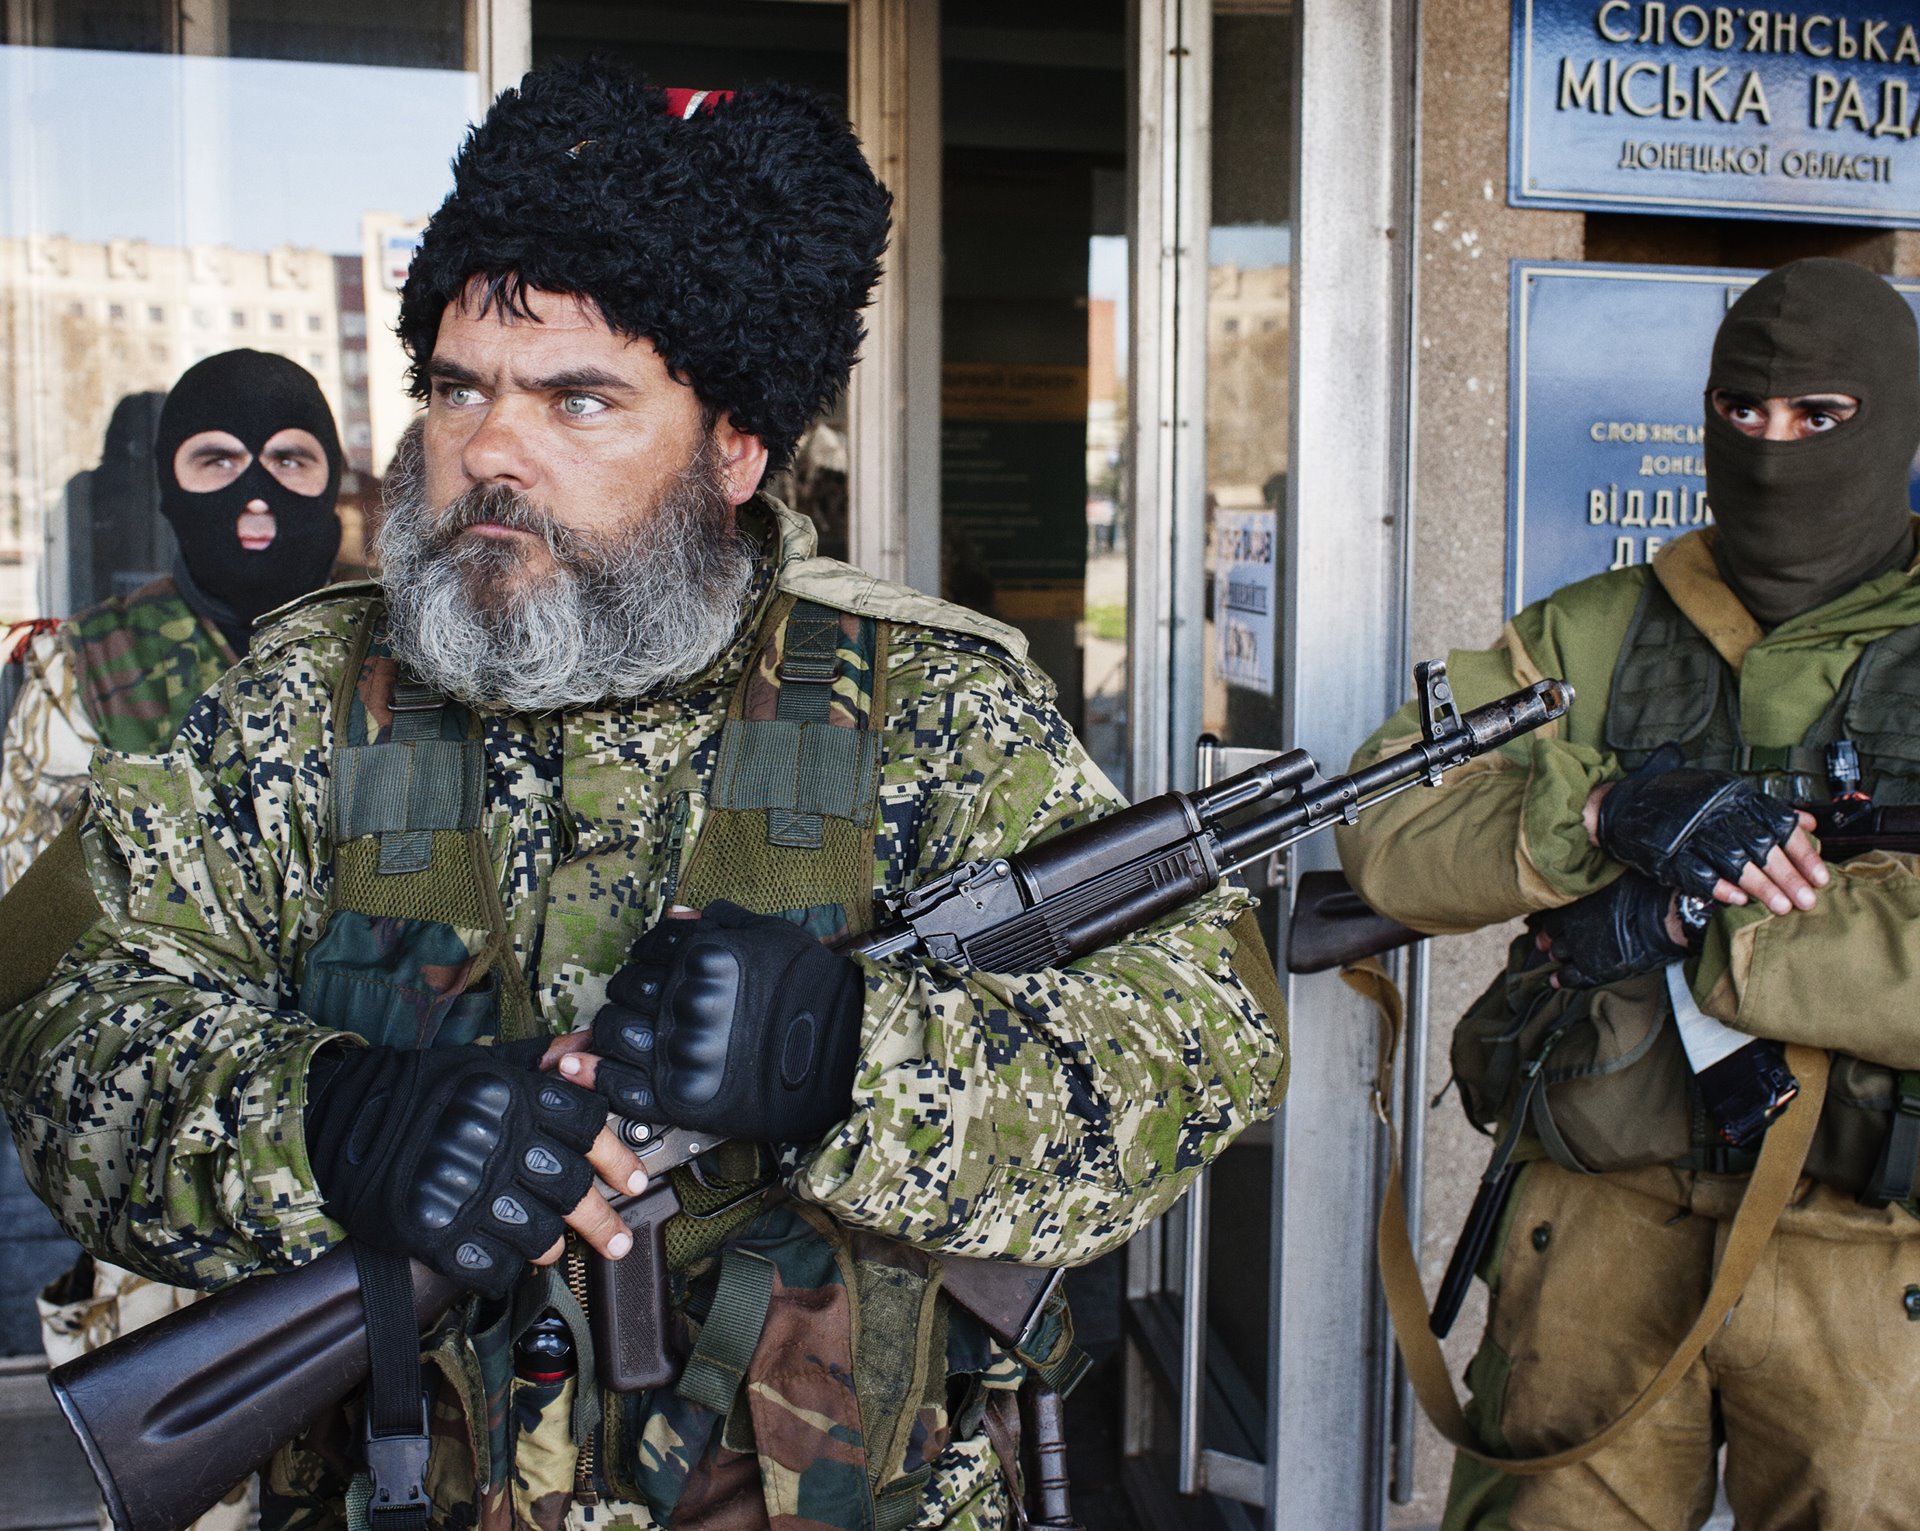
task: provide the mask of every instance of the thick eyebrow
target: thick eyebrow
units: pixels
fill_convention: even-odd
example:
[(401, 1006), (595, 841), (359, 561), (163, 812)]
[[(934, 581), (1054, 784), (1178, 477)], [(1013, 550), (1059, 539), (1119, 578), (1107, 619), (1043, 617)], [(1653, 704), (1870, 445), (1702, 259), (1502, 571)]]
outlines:
[[(584, 391), (627, 394), (636, 392), (636, 386), (627, 379), (598, 367), (583, 366), (536, 377), (514, 376), (514, 385), (522, 391), (555, 393)], [(429, 362), (428, 374), (432, 380), (485, 389), (490, 384), (474, 370), (454, 361), (436, 358)]]
[(476, 372), (453, 361), (436, 356), (428, 362), (428, 375), (432, 380), (472, 386), (482, 386), (482, 380)]
[(526, 391), (549, 392), (614, 392), (629, 394), (635, 391), (634, 385), (620, 376), (596, 367), (588, 366), (566, 370), (535, 378), (514, 377), (516, 385)]
[(1818, 392), (1792, 396), (1789, 403), (1804, 408), (1825, 408), (1833, 411), (1857, 408), (1857, 400), (1845, 395), (1834, 393)]

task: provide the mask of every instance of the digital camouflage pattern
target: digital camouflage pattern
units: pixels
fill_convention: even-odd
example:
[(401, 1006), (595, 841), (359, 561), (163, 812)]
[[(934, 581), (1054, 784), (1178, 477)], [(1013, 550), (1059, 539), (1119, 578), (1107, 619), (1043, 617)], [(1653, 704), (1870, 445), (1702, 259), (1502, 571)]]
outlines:
[[(205, 1286), (316, 1256), (342, 1236), (321, 1210), (302, 1139), (305, 1075), (312, 1053), (335, 1032), (300, 1012), (303, 980), (326, 921), (333, 852), (328, 821), (333, 698), (370, 596), (335, 592), (293, 607), (191, 713), (171, 752), (102, 754), (94, 771), (85, 849), (106, 917), (69, 954), (44, 992), (0, 1022), (0, 1082), (34, 1186), (83, 1243), (153, 1275)], [(1232, 974), (1230, 925), (1247, 898), (1225, 890), (1067, 970), (1012, 977), (954, 972), (923, 962), (868, 963), (863, 1048), (852, 1114), (786, 1176), (792, 1195), (847, 1229), (871, 1229), (924, 1248), (1072, 1265), (1114, 1248), (1169, 1205), (1236, 1132), (1273, 1110), (1284, 1078), (1284, 1034)], [(884, 681), (874, 893), (892, 896), (960, 861), (1008, 851), (1117, 809), (1120, 799), (1066, 727), (1015, 634), (812, 554), (811, 526), (776, 506), (757, 525), (779, 577), (763, 579), (739, 640), (705, 673), (659, 699), (544, 716), (486, 715), (483, 832), (492, 852), (512, 948), (542, 1024), (556, 1032), (587, 1024), (634, 939), (658, 918), (705, 816), (721, 715), (750, 662), (763, 608), (780, 590), (896, 623)], [(571, 1450), (549, 1451), (549, 1433), (580, 1425), (556, 1406), (495, 1461), (485, 1396), (451, 1379), (487, 1374), (476, 1336), (460, 1330), (436, 1409), (436, 1523), (487, 1523), (548, 1523)], [(742, 1475), (672, 1399), (614, 1404), (592, 1439), (600, 1498), (567, 1509), (568, 1525), (645, 1528), (660, 1523), (645, 1498), (700, 1492), (716, 1527), (752, 1524), (746, 1500), (717, 1493), (701, 1476)], [(915, 1425), (933, 1470), (916, 1524), (997, 1527), (1008, 1515), (976, 1417), (949, 1423), (929, 1414)], [(275, 1466), (272, 1525), (325, 1524), (313, 1498), (338, 1491), (311, 1450)], [(793, 1531), (837, 1524), (798, 1504), (775, 1523)], [(759, 1404), (801, 1417), (814, 1403), (772, 1391)], [(965, 1360), (977, 1376), (993, 1376), (1005, 1360), (983, 1349)], [(784, 1506), (782, 1480), (759, 1452), (768, 1500)], [(544, 1463), (508, 1495), (522, 1459)]]
[(88, 763), (95, 744), (132, 752), (153, 752), (166, 746), (191, 704), (236, 658), (222, 635), (191, 610), (170, 578), (161, 578), (124, 597), (113, 597), (32, 638), (24, 647), (22, 684), (7, 720), (4, 758), (0, 762), (0, 890), (11, 885), (70, 816), (85, 791)]
[[(0, 753), (0, 892), (12, 885), (76, 810), (85, 794), (92, 749), (103, 740), (120, 749), (151, 751), (166, 746), (190, 705), (235, 658), (223, 637), (189, 608), (171, 578), (162, 578), (125, 597), (114, 597), (65, 621), (27, 634), (16, 650), (24, 673), (6, 724), (4, 751)], [(193, 1300), (197, 1294), (147, 1279), (102, 1260), (93, 1264), (92, 1293), (83, 1301), (55, 1304), (41, 1298), (42, 1331), (50, 1362), (99, 1346)], [(248, 1509), (244, 1485), (195, 1523), (194, 1531), (235, 1531), (245, 1523)]]

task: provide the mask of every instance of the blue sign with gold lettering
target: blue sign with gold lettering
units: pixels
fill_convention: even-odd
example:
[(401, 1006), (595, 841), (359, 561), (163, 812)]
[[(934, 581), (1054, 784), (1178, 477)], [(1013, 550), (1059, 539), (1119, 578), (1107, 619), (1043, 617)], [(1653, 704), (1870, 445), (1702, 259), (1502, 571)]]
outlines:
[[(1743, 270), (1514, 261), (1511, 274), (1509, 496), (1506, 608), (1509, 616), (1561, 586), (1613, 567), (1647, 561), (1665, 541), (1709, 523), (1702, 444), (1703, 398), (1713, 339), (1728, 305), (1761, 273)], [(1894, 285), (1920, 315), (1920, 281), (1894, 281)]]
[(1740, 217), (1780, 217), (1880, 225), (1920, 224), (1920, 16), (1912, 0), (1814, 0), (1807, 6), (1632, 0), (1513, 0), (1509, 199), (1512, 205)]

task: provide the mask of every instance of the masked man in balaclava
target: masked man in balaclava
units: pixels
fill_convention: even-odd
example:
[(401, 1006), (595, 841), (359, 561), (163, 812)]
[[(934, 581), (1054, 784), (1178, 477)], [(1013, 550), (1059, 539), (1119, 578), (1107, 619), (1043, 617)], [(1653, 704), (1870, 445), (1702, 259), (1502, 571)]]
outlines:
[[(0, 784), (0, 879), (10, 886), (56, 834), (82, 798), (95, 746), (143, 755), (165, 750), (192, 702), (247, 650), (252, 623), (264, 613), (327, 582), (342, 538), (335, 505), (342, 456), (331, 414), (314, 378), (295, 363), (275, 355), (238, 349), (206, 359), (182, 374), (162, 406), (154, 454), (163, 510), (179, 548), (172, 574), (55, 624), (31, 624), (13, 640), (25, 674), (8, 721)], [(106, 1260), (85, 1260), (50, 1286), (40, 1303), (48, 1354), (55, 1362), (103, 1343), (191, 1300), (194, 1293), (148, 1280)], [(237, 1498), (204, 1516), (198, 1531), (223, 1531), (246, 1521), (244, 1485)]]
[(250, 628), (259, 616), (329, 581), (342, 531), (335, 505), (343, 458), (331, 412), (313, 376), (283, 356), (237, 349), (200, 361), (181, 375), (162, 407), (154, 454), (163, 511), (179, 548), (171, 574), (56, 623), (23, 624), (11, 637), (7, 657), (24, 663), (21, 688), (8, 718), (0, 785), (0, 890), (12, 884), (64, 823), (84, 790), (88, 761), (96, 745), (139, 754), (164, 749), (192, 702), (247, 649)]
[[(1532, 1477), (1457, 1457), (1445, 1528), (1694, 1528), (1710, 1515), (1721, 1449), (1725, 1492), (1742, 1531), (1911, 1526), (1920, 1497), (1920, 1201), (1920, 1024), (1912, 1004), (1920, 898), (1914, 856), (1879, 852), (1824, 864), (1794, 803), (1823, 804), (1859, 791), (1881, 806), (1920, 802), (1920, 586), (1907, 484), (1920, 433), (1920, 343), (1907, 303), (1875, 274), (1836, 259), (1788, 264), (1754, 284), (1727, 312), (1714, 345), (1704, 401), (1706, 474), (1714, 524), (1666, 543), (1652, 560), (1568, 586), (1516, 615), (1493, 652), (1454, 652), (1448, 671), (1464, 707), (1546, 674), (1567, 677), (1578, 696), (1565, 720), (1430, 793), (1407, 794), (1340, 834), (1347, 873), (1373, 906), (1427, 932), (1459, 932), (1526, 916), (1505, 971), (1455, 1032), (1454, 1065), (1471, 1116), (1522, 1162), (1479, 1270), (1492, 1295), (1485, 1339), (1469, 1370), (1468, 1424), (1489, 1455), (1530, 1458), (1578, 1445), (1622, 1413), (1676, 1351), (1702, 1308), (1760, 1149), (1800, 1087), (1784, 1047), (1828, 1078), (1812, 1153), (1737, 1305), (1654, 1409), (1583, 1461)], [(1368, 761), (1419, 726), (1403, 711), (1359, 752)]]

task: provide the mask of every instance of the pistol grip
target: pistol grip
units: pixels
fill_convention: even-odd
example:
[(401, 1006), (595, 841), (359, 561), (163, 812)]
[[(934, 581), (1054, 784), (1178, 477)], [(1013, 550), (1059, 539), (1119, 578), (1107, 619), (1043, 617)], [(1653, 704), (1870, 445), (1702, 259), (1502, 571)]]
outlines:
[(606, 1389), (620, 1394), (665, 1386), (674, 1380), (680, 1367), (667, 1348), (666, 1273), (663, 1232), (665, 1222), (679, 1211), (678, 1197), (664, 1176), (641, 1194), (616, 1198), (612, 1204), (633, 1236), (634, 1245), (623, 1259), (608, 1260), (595, 1254), (589, 1256), (590, 1309), (600, 1383)]

